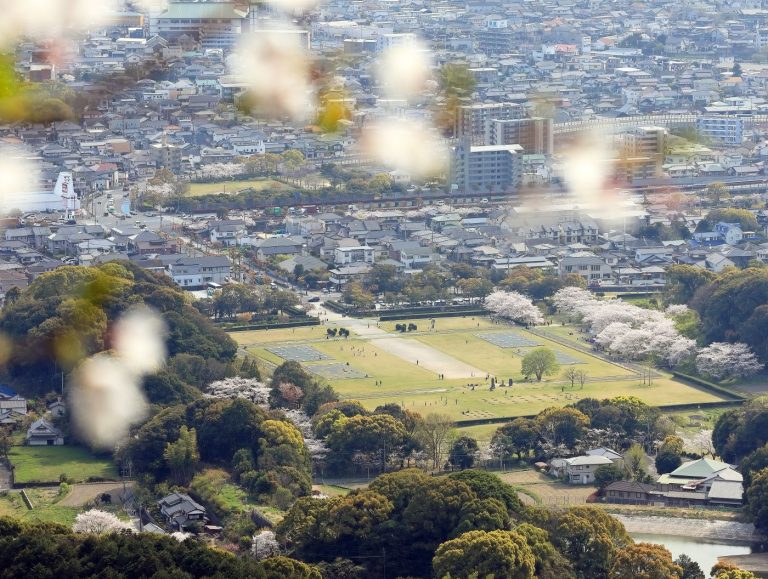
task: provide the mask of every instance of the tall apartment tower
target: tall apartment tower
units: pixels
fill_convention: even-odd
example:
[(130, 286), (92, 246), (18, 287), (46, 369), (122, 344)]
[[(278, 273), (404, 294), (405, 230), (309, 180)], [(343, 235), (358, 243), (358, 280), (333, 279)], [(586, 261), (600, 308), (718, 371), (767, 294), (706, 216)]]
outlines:
[(477, 104), (461, 106), (457, 110), (455, 130), (454, 134), (460, 140), (469, 139), (472, 145), (488, 145), (491, 125), (493, 120), (521, 119), (525, 117), (525, 110), (522, 105), (514, 103), (491, 103), (489, 104)]

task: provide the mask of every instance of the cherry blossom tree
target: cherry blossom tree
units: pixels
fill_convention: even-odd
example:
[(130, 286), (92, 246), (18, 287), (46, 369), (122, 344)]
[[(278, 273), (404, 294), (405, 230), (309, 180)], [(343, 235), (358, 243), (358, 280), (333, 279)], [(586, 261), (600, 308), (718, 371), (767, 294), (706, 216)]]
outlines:
[(313, 431), (311, 419), (301, 410), (294, 409), (285, 411), (286, 418), (296, 426), (302, 434), (304, 439), (305, 445), (312, 460), (318, 461), (323, 459), (328, 454), (329, 450), (323, 441), (315, 436)]
[(696, 346), (695, 341), (681, 336), (671, 320), (663, 318), (644, 322), (639, 327), (633, 327), (625, 322), (612, 322), (595, 337), (596, 341), (608, 351), (613, 354), (631, 360), (640, 360), (652, 354), (667, 365), (673, 367), (685, 362), (696, 354)]
[(239, 377), (230, 377), (225, 379), (213, 382), (206, 387), (205, 396), (211, 398), (231, 399), (238, 398), (243, 398), (265, 408), (269, 407), (270, 386), (258, 380)]
[(203, 165), (200, 169), (200, 173), (203, 178), (216, 179), (230, 179), (242, 175), (246, 172), (244, 164), (232, 163), (215, 163), (213, 164)]
[(147, 185), (145, 191), (145, 195), (150, 195), (157, 198), (162, 199), (170, 197), (174, 195), (176, 191), (175, 187), (169, 183), (162, 183), (160, 184), (151, 184)]
[(672, 304), (667, 307), (665, 311), (666, 315), (673, 318), (684, 315), (690, 311), (687, 305), (683, 304)]
[(696, 367), (699, 372), (715, 378), (720, 379), (751, 376), (764, 368), (747, 344), (741, 343), (732, 343), (715, 342), (700, 350), (696, 358)]
[(280, 546), (273, 531), (269, 530), (263, 530), (252, 537), (251, 550), (251, 554), (257, 559), (263, 559), (280, 554)]
[(114, 533), (134, 530), (131, 525), (121, 520), (113, 514), (102, 510), (92, 509), (88, 511), (77, 515), (72, 527), (73, 531), (77, 533), (86, 533), (99, 534)]
[(561, 289), (554, 294), (553, 298), (553, 302), (556, 308), (564, 313), (572, 315), (581, 315), (584, 310), (584, 308), (597, 302), (598, 301), (590, 291), (581, 288), (569, 286)]
[(531, 299), (517, 292), (510, 292), (496, 291), (485, 298), (485, 306), (494, 314), (500, 317), (527, 324), (535, 324), (542, 323), (544, 319), (539, 308), (532, 303)]

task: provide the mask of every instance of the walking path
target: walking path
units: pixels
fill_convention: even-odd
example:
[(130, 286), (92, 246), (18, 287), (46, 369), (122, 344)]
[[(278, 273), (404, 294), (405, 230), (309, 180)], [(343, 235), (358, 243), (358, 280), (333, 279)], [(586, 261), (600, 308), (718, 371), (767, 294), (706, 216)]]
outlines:
[(436, 374), (442, 374), (447, 379), (480, 378), (485, 375), (484, 371), (458, 360), (453, 357), (417, 340), (403, 337), (399, 334), (386, 331), (377, 326), (377, 320), (370, 318), (348, 318), (332, 312), (326, 308), (320, 307), (317, 313), (335, 325), (342, 325), (361, 338), (368, 340), (370, 344), (405, 361), (419, 366)]
[(458, 360), (453, 357), (414, 339), (401, 338), (395, 335), (389, 335), (385, 338), (370, 339), (370, 344), (406, 361), (424, 368), (438, 374), (443, 374), (447, 379), (464, 378), (475, 378), (479, 379), (486, 374), (481, 370)]

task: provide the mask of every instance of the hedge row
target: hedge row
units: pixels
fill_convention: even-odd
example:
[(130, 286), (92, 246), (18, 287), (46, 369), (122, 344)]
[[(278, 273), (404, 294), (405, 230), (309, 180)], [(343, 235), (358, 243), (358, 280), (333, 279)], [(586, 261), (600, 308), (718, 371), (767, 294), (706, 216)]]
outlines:
[(288, 322), (277, 323), (255, 324), (244, 325), (228, 327), (223, 329), (228, 332), (233, 332), (257, 330), (273, 329), (290, 328), (321, 325), (319, 319), (315, 318), (307, 318), (307, 319)]
[[(667, 411), (676, 411), (697, 410), (711, 408), (727, 408), (741, 405), (744, 400), (728, 400), (722, 401), (663, 405), (657, 406), (660, 410)], [(494, 424), (506, 424), (517, 418), (521, 418), (534, 419), (536, 414), (528, 415), (479, 419), (456, 420), (454, 424), (459, 427), (464, 427)]]
[(675, 371), (671, 374), (676, 378), (678, 378), (690, 382), (704, 389), (725, 397), (729, 400), (734, 401), (742, 402), (746, 399), (739, 394), (729, 389), (700, 377), (690, 375)]
[(478, 309), (474, 310), (450, 311), (428, 312), (423, 312), (399, 314), (383, 314), (379, 316), (380, 321), (392, 321), (410, 319), (424, 319), (433, 318), (456, 317), (465, 317), (470, 315), (475, 316), (482, 316), (488, 313), (487, 311), (482, 309)]

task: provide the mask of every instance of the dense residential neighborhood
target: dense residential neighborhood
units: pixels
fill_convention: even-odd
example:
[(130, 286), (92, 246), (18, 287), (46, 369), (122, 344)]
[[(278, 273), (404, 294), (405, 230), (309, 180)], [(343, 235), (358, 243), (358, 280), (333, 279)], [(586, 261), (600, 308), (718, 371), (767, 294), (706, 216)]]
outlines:
[(509, 578), (534, 579), (748, 579), (768, 575), (768, 372), (768, 7), (763, 0), (619, 1), (378, 0), (38, 0), (7, 3), (0, 26), (0, 529), (0, 575), (11, 577), (250, 577), (270, 579)]

